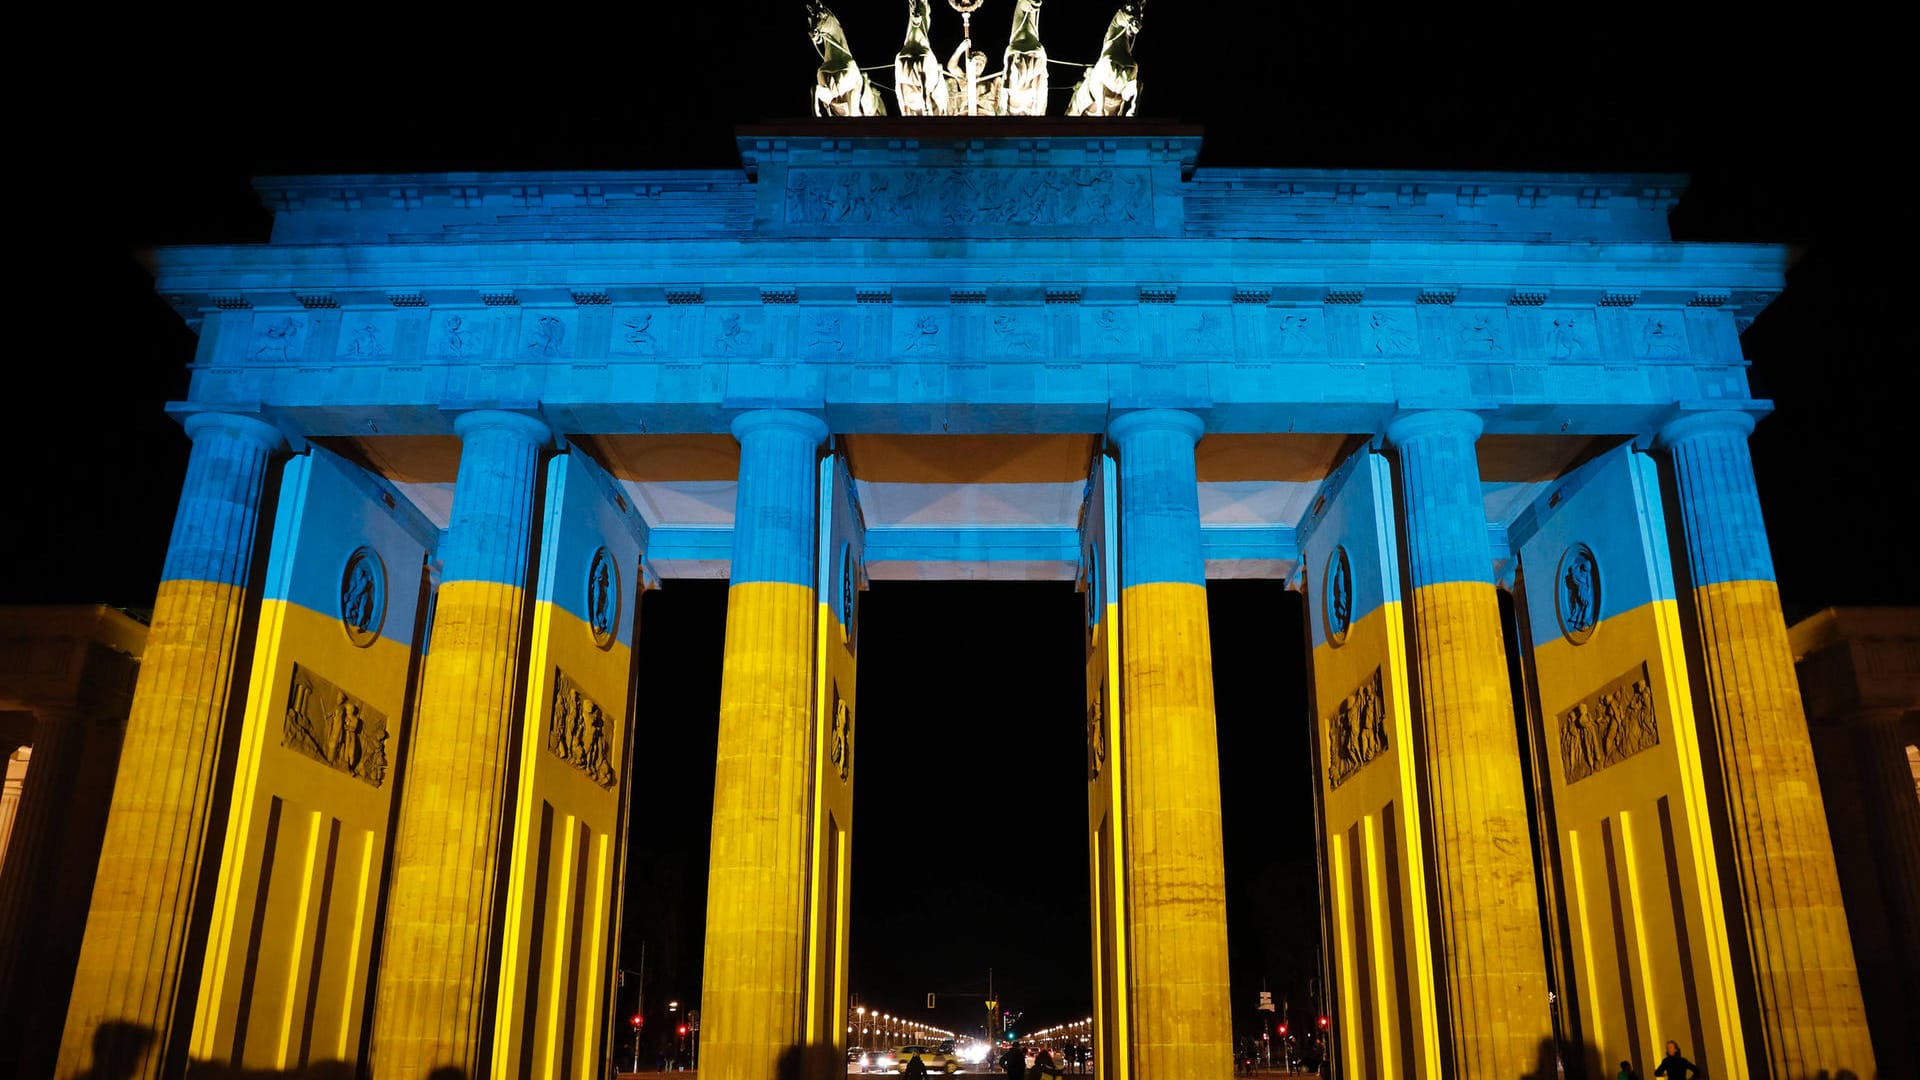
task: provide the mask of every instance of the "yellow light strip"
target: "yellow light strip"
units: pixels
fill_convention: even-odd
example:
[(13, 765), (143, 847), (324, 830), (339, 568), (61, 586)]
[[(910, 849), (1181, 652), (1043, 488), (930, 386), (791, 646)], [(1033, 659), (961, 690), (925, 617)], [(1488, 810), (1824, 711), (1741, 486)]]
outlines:
[(300, 888), (292, 925), (293, 929), (287, 962), (286, 985), (279, 1027), (279, 1043), (276, 1054), (276, 1068), (287, 1068), (297, 994), (304, 966), (301, 961), (310, 944), (309, 915), (316, 883), (314, 878), (320, 828), (323, 815), (316, 810), (308, 813), (308, 828), (301, 860)]
[(360, 982), (367, 918), (370, 912), (369, 895), (374, 886), (373, 856), (375, 845), (374, 833), (363, 832), (356, 887), (352, 929), (339, 1012), (341, 1020), (336, 1048), (337, 1060), (348, 1061), (349, 1046), (353, 1044), (356, 1024), (362, 1012), (355, 1006), (360, 997)]

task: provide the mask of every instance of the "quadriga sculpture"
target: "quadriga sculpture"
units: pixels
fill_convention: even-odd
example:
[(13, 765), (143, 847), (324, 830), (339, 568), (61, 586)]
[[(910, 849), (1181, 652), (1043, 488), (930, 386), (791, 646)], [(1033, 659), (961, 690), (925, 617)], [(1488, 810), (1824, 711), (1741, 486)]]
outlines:
[(949, 110), (946, 80), (930, 40), (932, 18), (930, 0), (908, 0), (908, 24), (906, 37), (895, 63), (895, 91), (900, 114), (905, 116), (946, 114)]
[(1075, 87), (1067, 110), (1069, 116), (1133, 116), (1138, 103), (1138, 67), (1132, 52), (1134, 41), (1143, 23), (1145, 0), (1129, 0), (1116, 13), (1107, 28), (1100, 57)]
[(1012, 28), (1004, 58), (1001, 97), (1002, 110), (1007, 115), (1045, 115), (1048, 100), (1047, 54), (1039, 36), (1039, 19), (1042, 0), (1015, 0)]
[(815, 116), (881, 116), (887, 114), (880, 92), (862, 73), (854, 59), (839, 20), (822, 4), (809, 0), (806, 7), (811, 39), (822, 59), (816, 78), (813, 106)]

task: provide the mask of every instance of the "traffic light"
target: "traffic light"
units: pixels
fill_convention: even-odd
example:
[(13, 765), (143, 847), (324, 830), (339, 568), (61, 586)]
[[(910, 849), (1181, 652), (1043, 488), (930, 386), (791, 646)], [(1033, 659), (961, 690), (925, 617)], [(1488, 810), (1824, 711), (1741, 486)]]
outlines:
[(643, 1026), (643, 1017), (637, 1014), (632, 1017), (630, 1022), (632, 1027), (637, 1031)]
[(1321, 1029), (1326, 1029), (1329, 1025), (1329, 1018), (1323, 1015), (1318, 1017), (1318, 1024)]
[(689, 1030), (688, 1026), (686, 1024), (682, 1024), (677, 1027), (677, 1032), (679, 1036), (683, 1037), (687, 1035)]
[(1277, 1030), (1278, 1034), (1284, 1037), (1288, 1032), (1288, 1026), (1285, 1022), (1278, 1025)]

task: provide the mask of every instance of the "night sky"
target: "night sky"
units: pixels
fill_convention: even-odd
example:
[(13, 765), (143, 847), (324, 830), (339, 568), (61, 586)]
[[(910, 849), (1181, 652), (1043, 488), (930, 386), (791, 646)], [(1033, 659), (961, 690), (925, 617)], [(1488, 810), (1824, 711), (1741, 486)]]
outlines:
[[(140, 610), (152, 603), (188, 444), (160, 406), (184, 393), (193, 337), (152, 294), (143, 259), (154, 245), (263, 241), (268, 222), (247, 184), (253, 174), (507, 169), (731, 167), (733, 126), (801, 115), (815, 62), (797, 3), (520, 7), (499, 14), (440, 7), (431, 17), (347, 9), (122, 12), (38, 94), (16, 99), (22, 144), (40, 148), (14, 209), (48, 259), (30, 265), (7, 421), (1, 602), (104, 602)], [(1787, 290), (1745, 336), (1756, 394), (1779, 406), (1751, 442), (1789, 616), (1832, 604), (1920, 603), (1920, 572), (1891, 546), (1910, 499), (1911, 288), (1892, 260), (1914, 237), (1909, 173), (1892, 167), (1910, 117), (1889, 30), (1824, 22), (1824, 4), (1781, 8), (1429, 5), (1409, 14), (1361, 5), (1223, 5), (1157, 0), (1139, 42), (1144, 116), (1205, 126), (1201, 165), (1678, 171), (1694, 178), (1672, 221), (1679, 239), (1785, 242), (1795, 258)], [(856, 815), (853, 989), (876, 1008), (903, 1009), (935, 993), (978, 992), (991, 965), (1005, 1001), (1039, 1023), (1085, 1016), (1087, 971), (1078, 600), (1068, 585), (913, 585), (881, 582), (867, 595), (861, 687), (864, 733)], [(1225, 793), (1235, 1009), (1247, 1008), (1262, 977), (1301, 1001), (1317, 941), (1299, 603), (1272, 581), (1210, 588)], [(713, 735), (725, 601), (722, 583), (673, 582), (642, 605), (642, 684), (691, 688), (647, 699), (648, 761), (637, 768), (626, 966), (646, 939), (650, 1002), (697, 994)], [(1091, 60), (1112, 4), (1051, 0), (1041, 30), (1055, 59)], [(902, 32), (900, 0), (834, 3), (863, 65), (888, 62)], [(976, 45), (998, 58), (1009, 5), (993, 0), (977, 18)], [(952, 49), (958, 17), (936, 1), (935, 48)], [(929, 1019), (958, 1029), (976, 1014), (958, 1000)]]

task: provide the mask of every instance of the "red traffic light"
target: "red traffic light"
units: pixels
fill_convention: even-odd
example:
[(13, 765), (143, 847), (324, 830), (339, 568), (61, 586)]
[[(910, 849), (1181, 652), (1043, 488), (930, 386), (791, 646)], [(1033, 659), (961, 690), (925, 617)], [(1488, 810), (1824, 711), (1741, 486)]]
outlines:
[(632, 1027), (636, 1029), (640, 1028), (643, 1024), (643, 1017), (637, 1014), (632, 1017), (630, 1022)]
[(679, 1035), (684, 1036), (688, 1034), (688, 1026), (684, 1024), (679, 1025), (677, 1030)]
[(1282, 1023), (1277, 1026), (1277, 1033), (1283, 1036), (1288, 1033), (1288, 1024)]
[(1320, 1016), (1318, 1019), (1319, 1026), (1324, 1029), (1328, 1027), (1329, 1023), (1329, 1018), (1325, 1016)]

